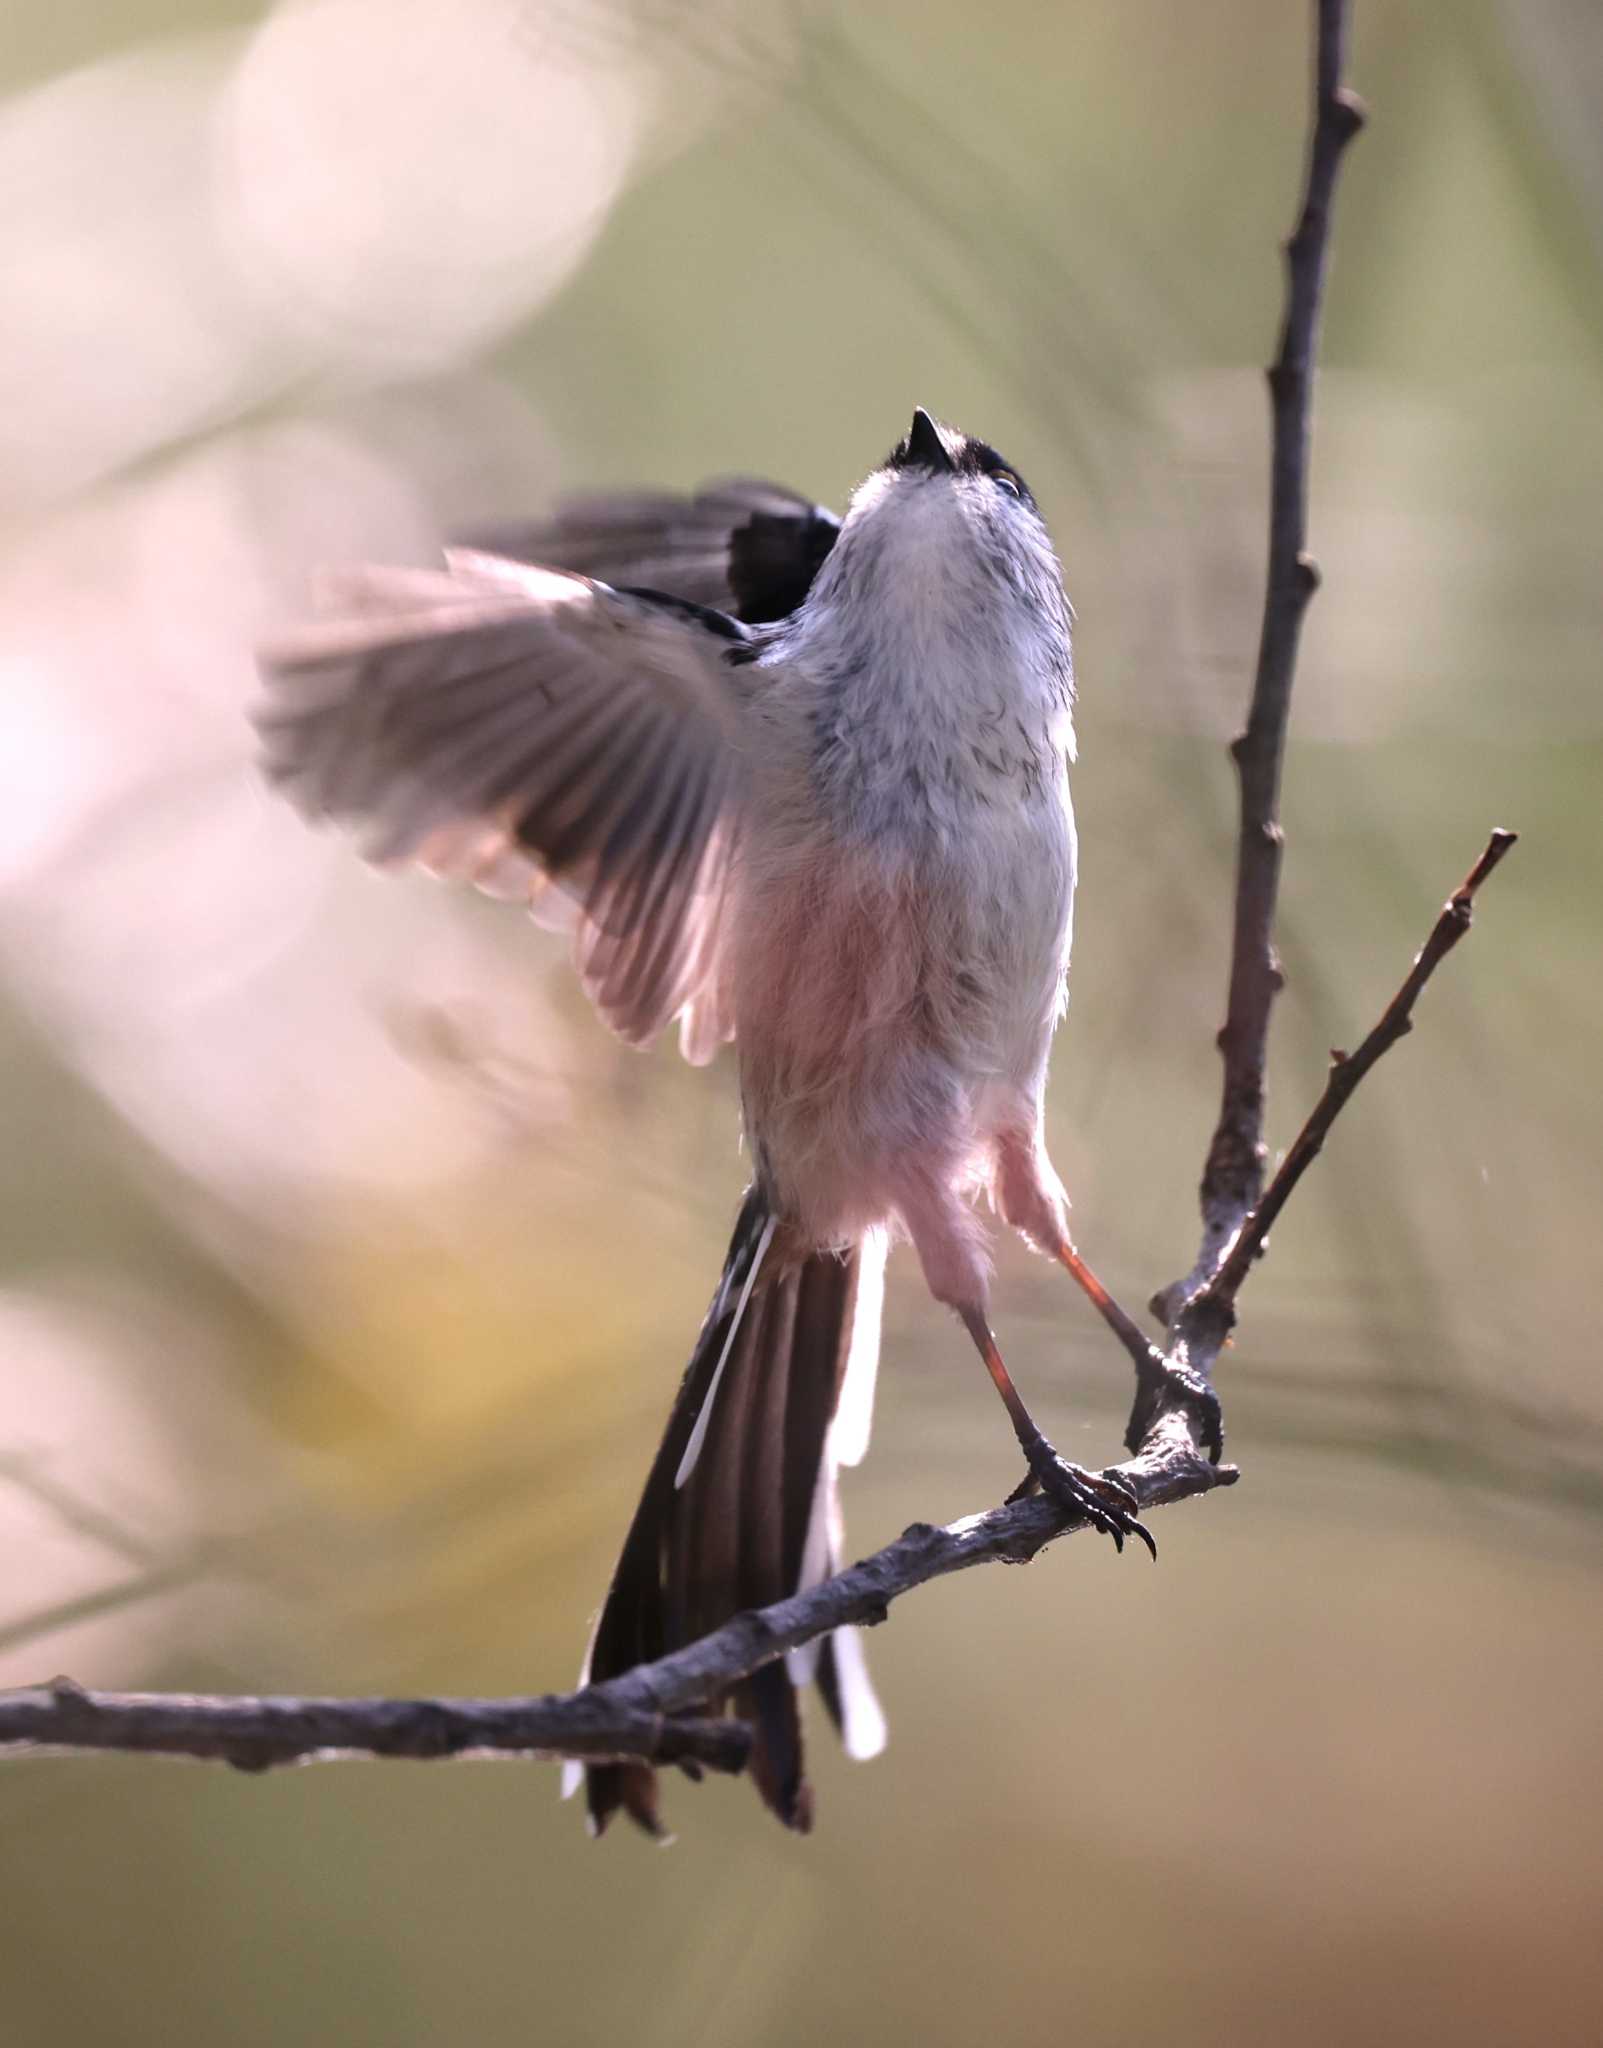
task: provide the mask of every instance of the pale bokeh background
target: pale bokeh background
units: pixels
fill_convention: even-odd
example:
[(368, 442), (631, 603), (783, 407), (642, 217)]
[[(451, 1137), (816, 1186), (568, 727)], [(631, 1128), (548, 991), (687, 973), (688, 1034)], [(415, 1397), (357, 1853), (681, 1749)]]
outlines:
[[(767, 470), (836, 503), (924, 403), (996, 441), (1028, 474), (1057, 533), (1080, 614), (1082, 854), (1073, 1008), (1053, 1078), (1054, 1141), (1087, 1253), (1132, 1302), (1190, 1262), (1196, 1174), (1214, 1106), (1233, 802), (1223, 745), (1244, 705), (1259, 606), (1268, 354), (1305, 125), (1305, 12), (1266, 0), (864, 8), (566, 0), (321, 0), (282, 6), (102, 4), (22, 10), (0, 65), (0, 1679), (263, 1690), (527, 1690), (566, 1683), (715, 1271), (741, 1181), (732, 1077), (618, 1049), (585, 1012), (555, 944), (505, 908), (366, 872), (257, 785), (245, 722), (254, 642), (300, 610), (319, 562), (427, 556), (444, 531), (588, 486)], [(543, 1767), (341, 1767), (254, 1779), (136, 1761), (33, 1762), (0, 1771), (0, 1970), (5, 2048), (193, 2043), (973, 2043), (1594, 2042), (1598, 2004), (1603, 1396), (1599, 1394), (1598, 778), (1603, 759), (1603, 16), (1562, 0), (1367, 0), (1353, 72), (1375, 115), (1344, 176), (1317, 437), (1312, 535), (1328, 579), (1309, 620), (1294, 722), (1272, 1132), (1283, 1145), (1319, 1086), (1326, 1050), (1365, 1029), (1492, 824), (1525, 834), (1406, 1042), (1364, 1087), (1253, 1279), (1223, 1388), (1241, 1487), (1160, 1521), (1161, 1566), (1089, 1542), (924, 1592), (870, 1642), (893, 1742), (870, 1768), (816, 1745), (820, 1832), (787, 1839), (742, 1786), (668, 1787), (678, 1846), (589, 1842)], [(1016, 1475), (1008, 1432), (964, 1346), (896, 1260), (876, 1449), (847, 1494), (853, 1546), (992, 1503)], [(1121, 1360), (1066, 1282), (1005, 1249), (998, 1318), (1017, 1375), (1075, 1455), (1113, 1456), (1127, 1395)]]

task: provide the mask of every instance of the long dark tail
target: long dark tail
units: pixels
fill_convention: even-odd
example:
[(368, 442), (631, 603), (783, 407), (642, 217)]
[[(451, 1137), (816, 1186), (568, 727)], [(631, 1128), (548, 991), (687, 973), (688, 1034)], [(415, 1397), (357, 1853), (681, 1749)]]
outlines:
[[(884, 1247), (880, 1238), (845, 1253), (785, 1259), (774, 1242), (774, 1221), (755, 1187), (744, 1200), (719, 1285), (685, 1374), (592, 1638), (585, 1677), (601, 1681), (693, 1641), (740, 1612), (790, 1595), (836, 1568), (839, 1557), (838, 1465), (856, 1462), (865, 1447), (877, 1354)], [(884, 1727), (854, 1633), (842, 1629), (817, 1648), (760, 1670), (703, 1711), (728, 1707), (755, 1727), (752, 1773), (765, 1801), (786, 1824), (805, 1832), (812, 1821), (812, 1793), (806, 1780), (796, 1688), (813, 1676), (851, 1754), (872, 1755), (883, 1743)], [(590, 1822), (598, 1834), (620, 1806), (653, 1835), (660, 1833), (655, 1770), (643, 1764), (593, 1766), (584, 1773)]]

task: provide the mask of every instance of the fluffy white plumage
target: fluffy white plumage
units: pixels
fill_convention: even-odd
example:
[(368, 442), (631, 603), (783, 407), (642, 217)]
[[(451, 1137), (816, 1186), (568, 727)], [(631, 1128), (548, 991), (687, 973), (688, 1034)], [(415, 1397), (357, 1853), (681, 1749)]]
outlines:
[(1072, 742), (1069, 625), (1058, 565), (1038, 516), (985, 478), (910, 470), (880, 472), (861, 488), (807, 605), (762, 654), (767, 686), (752, 691), (754, 826), (743, 842), (728, 958), (749, 1138), (780, 1204), (814, 1244), (849, 1242), (888, 1220), (910, 1231), (940, 1299), (974, 1280), (979, 1230), (962, 1197), (995, 1181), (1001, 1157), (1035, 1156), (1049, 1042), (1064, 999), (1075, 873), (1075, 839), (1066, 772)]

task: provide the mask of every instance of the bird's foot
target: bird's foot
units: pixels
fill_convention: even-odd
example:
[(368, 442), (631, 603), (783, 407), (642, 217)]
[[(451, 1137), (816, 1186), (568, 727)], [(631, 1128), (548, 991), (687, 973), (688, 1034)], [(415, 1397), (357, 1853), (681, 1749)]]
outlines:
[(1127, 1536), (1136, 1537), (1156, 1560), (1157, 1548), (1154, 1538), (1138, 1516), (1140, 1502), (1129, 1484), (1113, 1472), (1093, 1472), (1063, 1459), (1039, 1433), (1024, 1446), (1029, 1465), (1024, 1479), (1008, 1498), (1009, 1503), (1022, 1499), (1039, 1489), (1063, 1510), (1084, 1518), (1095, 1529), (1111, 1538), (1121, 1553)]

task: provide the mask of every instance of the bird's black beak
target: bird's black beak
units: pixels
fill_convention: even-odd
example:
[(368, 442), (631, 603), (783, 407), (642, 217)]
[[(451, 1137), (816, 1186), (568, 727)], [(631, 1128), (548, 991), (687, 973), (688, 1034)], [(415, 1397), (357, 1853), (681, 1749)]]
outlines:
[(923, 407), (915, 409), (912, 426), (906, 442), (905, 462), (910, 466), (920, 466), (937, 473), (952, 473), (954, 465), (934, 419)]

